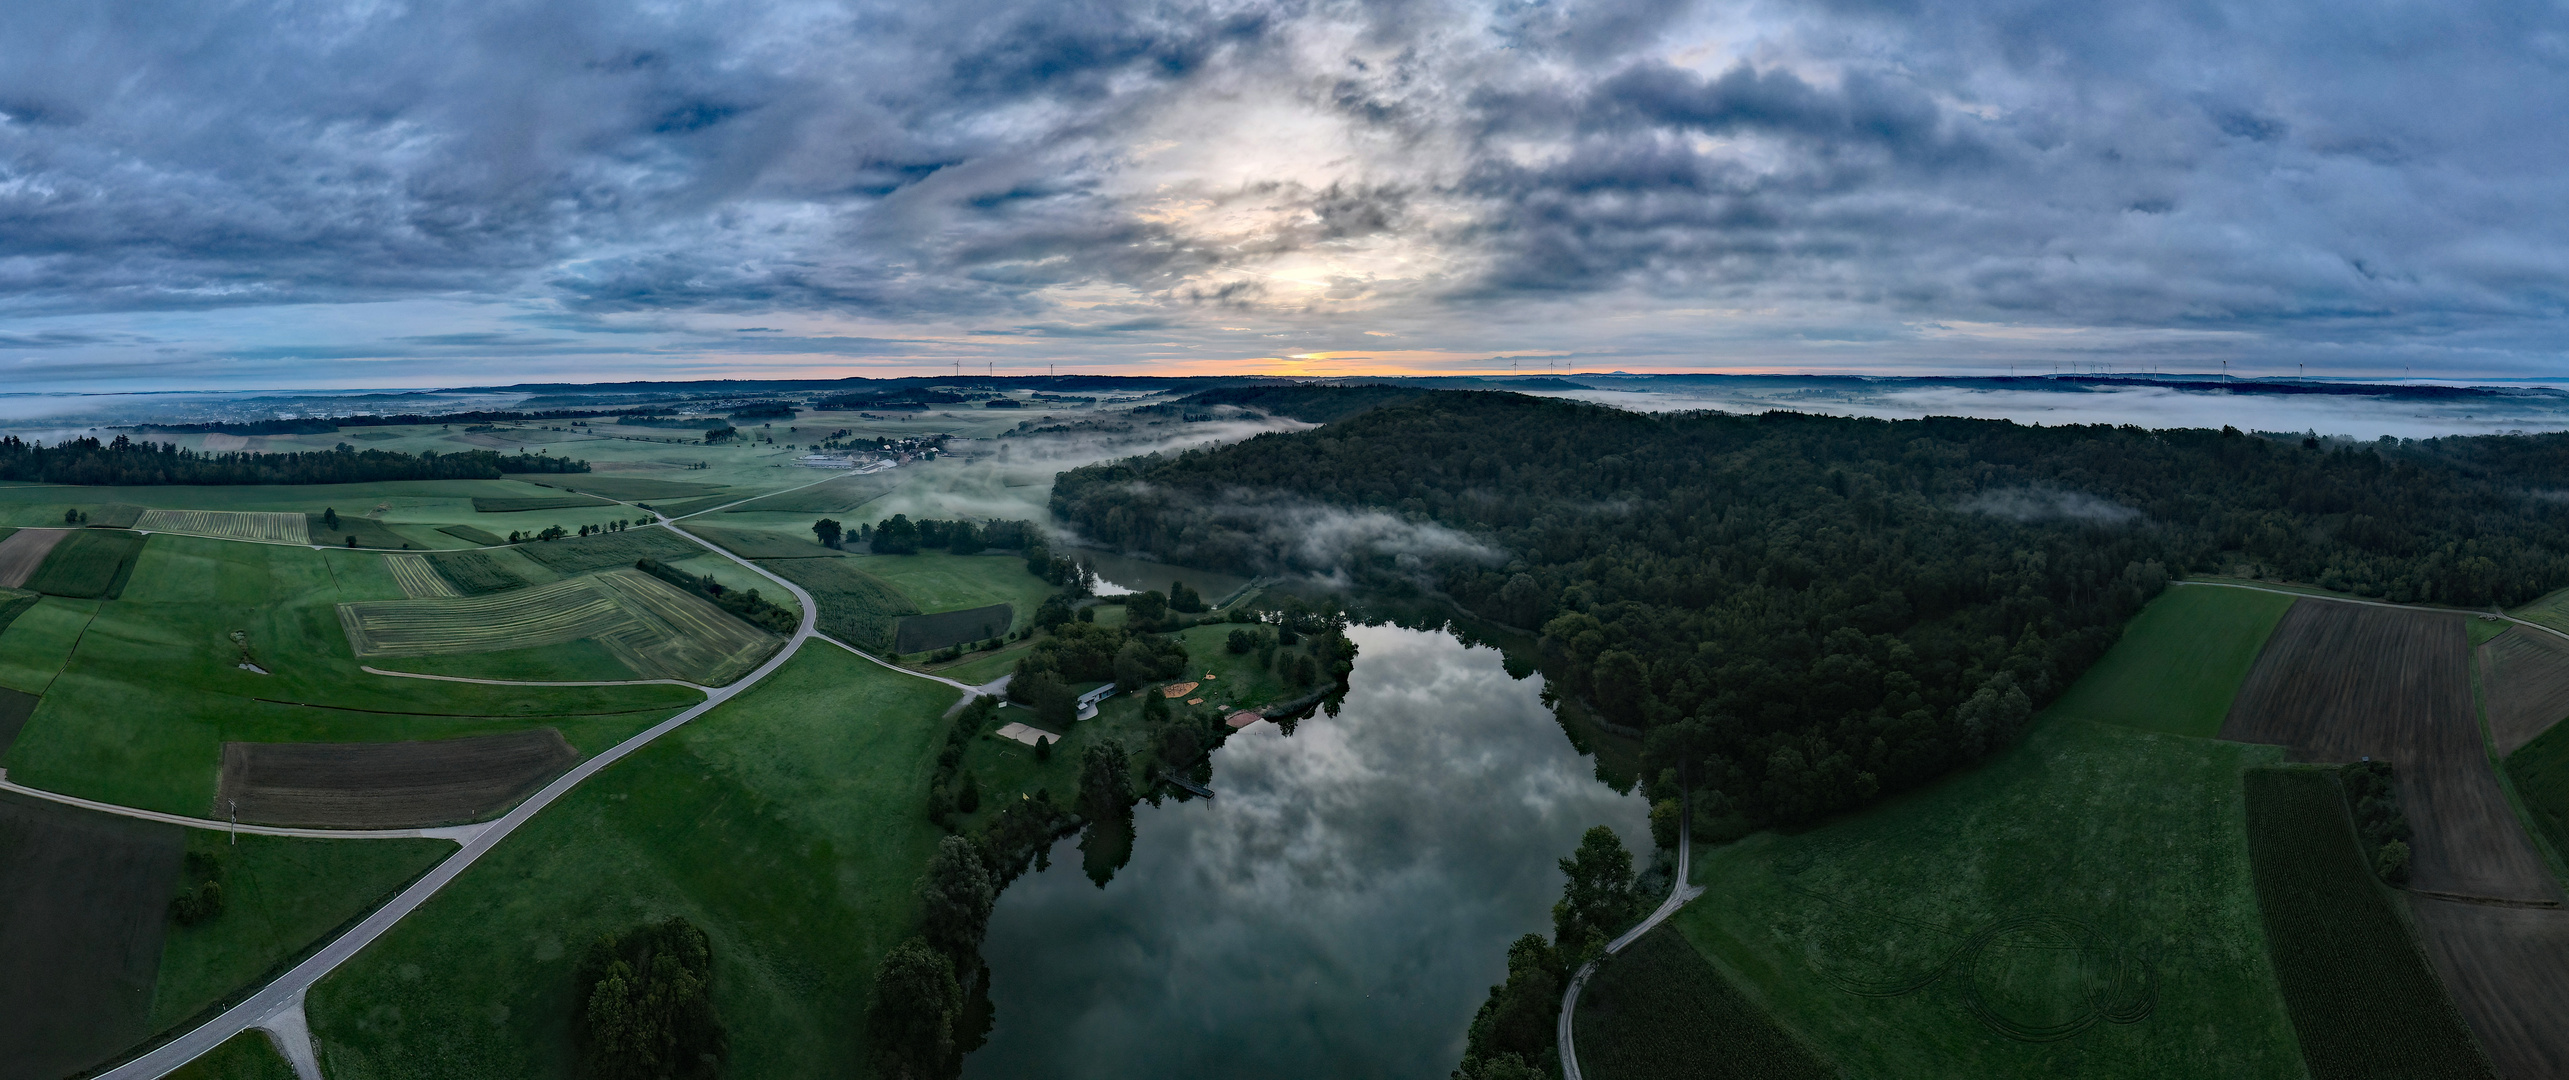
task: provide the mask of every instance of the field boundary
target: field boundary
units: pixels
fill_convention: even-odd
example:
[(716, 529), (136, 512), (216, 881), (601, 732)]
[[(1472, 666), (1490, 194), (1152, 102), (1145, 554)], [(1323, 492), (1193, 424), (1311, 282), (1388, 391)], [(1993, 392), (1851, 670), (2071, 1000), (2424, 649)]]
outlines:
[(0, 769), (0, 790), (111, 815), (170, 824), (209, 831), (308, 839), (439, 839), (466, 845), (488, 827), (488, 823), (422, 828), (381, 829), (322, 829), (263, 825), (198, 818), (128, 807), (25, 786), (6, 779), (6, 769)]

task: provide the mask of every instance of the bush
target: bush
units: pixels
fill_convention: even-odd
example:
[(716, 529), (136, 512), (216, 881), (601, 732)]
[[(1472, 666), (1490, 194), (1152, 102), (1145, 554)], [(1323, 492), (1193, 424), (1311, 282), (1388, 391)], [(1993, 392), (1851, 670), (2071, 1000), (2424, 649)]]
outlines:
[(183, 890), (171, 903), (170, 910), (173, 918), (180, 926), (191, 927), (204, 923), (221, 914), (224, 908), (223, 892), (219, 881), (205, 879), (191, 889)]
[(918, 936), (892, 949), (878, 970), (868, 1019), (878, 1075), (895, 1080), (925, 1080), (948, 1077), (954, 1074), (958, 1052), (954, 1032), (955, 1022), (963, 1013), (963, 992), (951, 960)]
[(708, 936), (681, 917), (601, 937), (592, 944), (579, 971), (578, 1039), (584, 1075), (599, 1080), (652, 1080), (715, 1076), (726, 1050), (727, 1037), (712, 1006), (712, 966)]

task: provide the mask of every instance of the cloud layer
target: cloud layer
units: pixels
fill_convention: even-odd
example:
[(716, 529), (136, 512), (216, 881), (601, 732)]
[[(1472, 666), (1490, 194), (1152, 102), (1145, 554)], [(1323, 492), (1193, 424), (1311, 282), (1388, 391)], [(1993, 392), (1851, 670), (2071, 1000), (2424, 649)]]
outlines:
[(0, 47), (0, 370), (30, 382), (277, 379), (417, 385), (419, 371), (619, 373), (927, 367), (959, 359), (1193, 366), (1328, 352), (1322, 366), (1504, 369), (1511, 354), (1596, 367), (1949, 368), (2079, 358), (2122, 365), (2309, 364), (2339, 374), (2538, 375), (2561, 348), (2567, 144), (2547, 135), (2569, 96), (2569, 15), (2550, 4), (2062, 3), (1375, 3), (388, 3), (98, 4), (28, 0)]

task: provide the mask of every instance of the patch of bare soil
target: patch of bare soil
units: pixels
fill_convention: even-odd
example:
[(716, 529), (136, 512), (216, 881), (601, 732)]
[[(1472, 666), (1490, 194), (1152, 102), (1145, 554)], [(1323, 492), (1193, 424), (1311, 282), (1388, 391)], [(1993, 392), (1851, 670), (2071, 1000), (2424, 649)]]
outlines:
[(57, 1080), (106, 1062), (149, 1035), (149, 1012), (171, 897), (180, 873), (185, 830), (0, 793), (0, 1080)]
[(2425, 948), (2447, 990), (2500, 1072), (2513, 1080), (2569, 1076), (2569, 913), (2561, 909), (2562, 890), (2503, 795), (2480, 736), (2469, 693), (2466, 617), (2303, 599), (2287, 611), (2239, 692), (2220, 735), (2225, 739), (2285, 745), (2298, 760), (2349, 761), (2365, 756), (2392, 762), (2413, 834), (2411, 901)]
[(2518, 626), (2479, 647), (2490, 732), (2501, 757), (2511, 754), (2569, 715), (2569, 641), (2548, 633)]
[(2452, 996), (2502, 1076), (2515, 1080), (2549, 1080), (2569, 1075), (2569, 915), (2569, 911), (2455, 902), (2419, 897), (2412, 899), (2421, 941)]
[(73, 533), (67, 529), (21, 529), (0, 541), (0, 587), (21, 588), (61, 540)]
[(477, 820), (512, 805), (581, 758), (555, 728), (431, 741), (384, 743), (225, 743), (214, 817), (228, 817), (237, 799), (239, 819), (270, 824), (351, 828), (394, 828), (438, 825)]

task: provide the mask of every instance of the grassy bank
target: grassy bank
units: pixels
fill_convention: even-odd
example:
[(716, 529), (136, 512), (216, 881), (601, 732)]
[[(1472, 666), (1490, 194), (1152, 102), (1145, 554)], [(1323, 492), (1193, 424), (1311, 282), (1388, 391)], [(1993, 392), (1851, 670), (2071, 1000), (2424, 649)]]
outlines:
[[(212, 863), (226, 903), (222, 914), (192, 927), (173, 924), (164, 939), (150, 1017), (154, 1030), (167, 1029), (248, 984), (376, 904), (456, 850), (455, 844), (434, 840), (318, 840), (230, 834), (190, 830), (187, 849), (198, 860)], [(196, 884), (183, 879), (172, 890)]]

